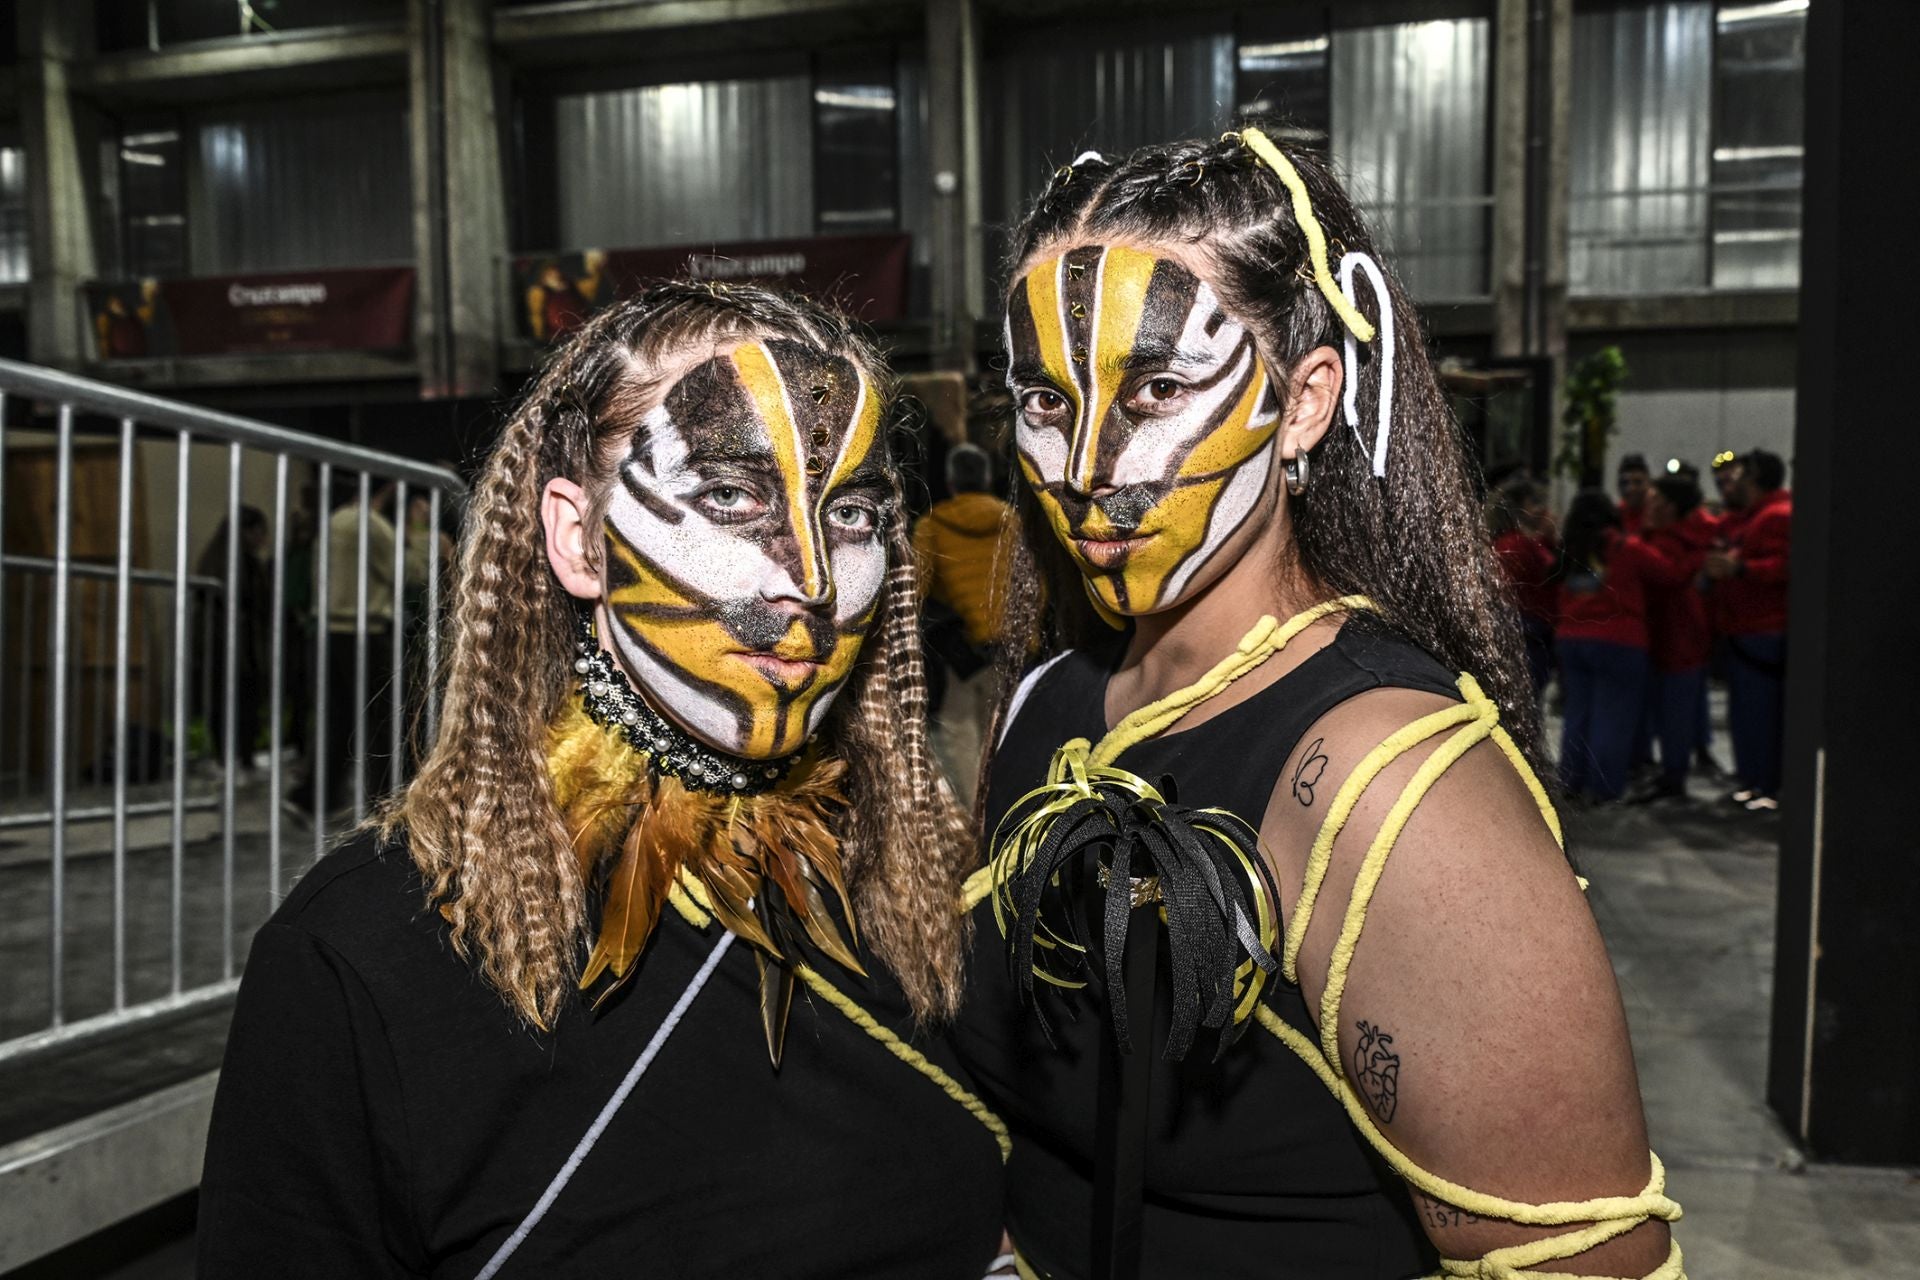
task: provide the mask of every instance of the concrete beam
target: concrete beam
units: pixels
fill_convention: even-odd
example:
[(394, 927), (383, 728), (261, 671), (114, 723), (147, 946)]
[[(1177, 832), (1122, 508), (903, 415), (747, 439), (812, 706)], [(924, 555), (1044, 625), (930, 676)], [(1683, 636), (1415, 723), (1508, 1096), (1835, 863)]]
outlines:
[(206, 1135), (218, 1073), (211, 1072), (139, 1099), (0, 1148), (0, 1202), (7, 1210), (0, 1218), (0, 1271), (12, 1270), (198, 1186), (200, 1179)]
[(842, 17), (902, 15), (917, 19), (920, 11), (918, 0), (662, 0), (658, 3), (611, 5), (590, 1), (503, 9), (494, 15), (493, 36), (495, 43), (511, 55), (539, 47), (571, 48), (576, 62), (583, 51), (635, 37), (652, 37), (693, 28), (735, 28), (752, 24), (789, 23), (796, 32), (809, 24)]
[(280, 385), (348, 382), (365, 383), (416, 378), (419, 366), (410, 358), (344, 351), (258, 356), (205, 357), (94, 363), (86, 371), (89, 376), (118, 385), (154, 390), (241, 385)]
[(375, 26), (332, 27), (248, 37), (195, 42), (155, 52), (133, 51), (102, 56), (74, 68), (73, 88), (101, 101), (184, 102), (258, 95), (262, 92), (399, 82), (406, 76), (407, 34), (404, 23)]
[(1798, 323), (1799, 293), (1795, 290), (1759, 292), (1728, 292), (1619, 297), (1583, 297), (1570, 300), (1567, 310), (1567, 329), (1577, 332), (1641, 330), (1790, 328)]
[(507, 245), (502, 167), (490, 38), (493, 0), (411, 0), (408, 8), (414, 226), (418, 279), (415, 340), (423, 396), (490, 395), (498, 380), (498, 315), (502, 304), (500, 267)]
[(28, 337), (30, 358), (36, 363), (68, 369), (77, 368), (89, 348), (79, 303), (79, 287), (96, 274), (93, 205), (89, 197), (89, 177), (98, 159), (91, 114), (77, 109), (70, 87), (72, 68), (92, 55), (94, 43), (91, 6), (50, 4), (18, 5), (20, 138), (28, 157)]
[(980, 24), (974, 0), (927, 0), (926, 13), (929, 177), (932, 183), (931, 278), (932, 345), (935, 367), (971, 372), (974, 364), (974, 322), (984, 313), (980, 197), (979, 74)]

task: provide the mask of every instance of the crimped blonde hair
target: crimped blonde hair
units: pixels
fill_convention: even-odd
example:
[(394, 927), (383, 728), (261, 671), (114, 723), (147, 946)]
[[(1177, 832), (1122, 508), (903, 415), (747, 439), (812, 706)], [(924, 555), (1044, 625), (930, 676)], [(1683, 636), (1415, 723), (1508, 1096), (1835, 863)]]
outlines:
[[(598, 313), (550, 359), (501, 432), (470, 499), (452, 604), (446, 692), (436, 740), (415, 779), (382, 813), (387, 832), (403, 831), (428, 888), (429, 905), (450, 921), (454, 946), (523, 1020), (549, 1027), (571, 992), (591, 935), (585, 882), (555, 804), (547, 758), (549, 725), (570, 693), (574, 605), (549, 568), (539, 505), (548, 480), (565, 476), (603, 500), (648, 388), (648, 371), (666, 353), (691, 342), (788, 338), (851, 360), (883, 395), (891, 394), (892, 377), (872, 347), (830, 307), (752, 287), (668, 283)], [(849, 809), (841, 818), (844, 863), (862, 936), (893, 971), (922, 1021), (950, 1015), (960, 1003), (966, 925), (956, 905), (970, 850), (964, 824), (929, 752), (912, 552), (898, 505), (897, 475), (884, 596), (860, 661), (831, 711), (822, 733), (848, 764)]]

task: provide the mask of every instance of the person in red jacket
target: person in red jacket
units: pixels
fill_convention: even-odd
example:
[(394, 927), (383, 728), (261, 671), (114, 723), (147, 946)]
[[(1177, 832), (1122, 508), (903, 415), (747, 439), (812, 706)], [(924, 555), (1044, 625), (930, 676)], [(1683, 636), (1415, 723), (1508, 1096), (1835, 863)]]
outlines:
[(1653, 554), (1647, 584), (1647, 620), (1651, 666), (1647, 703), (1650, 722), (1659, 744), (1660, 774), (1651, 788), (1635, 799), (1684, 798), (1690, 761), (1701, 744), (1699, 707), (1704, 690), (1712, 639), (1705, 598), (1698, 584), (1704, 563), (1718, 536), (1714, 521), (1702, 506), (1702, 495), (1696, 478), (1676, 473), (1654, 481), (1645, 499), (1644, 542)]
[(1553, 578), (1559, 552), (1552, 514), (1539, 485), (1523, 472), (1506, 479), (1490, 493), (1486, 506), (1486, 516), (1496, 558), (1520, 616), (1535, 696), (1540, 697), (1554, 669), (1553, 633), (1557, 610), (1557, 584)]
[(1561, 768), (1566, 793), (1600, 801), (1616, 800), (1625, 789), (1634, 736), (1642, 713), (1649, 660), (1649, 639), (1646, 621), (1646, 587), (1649, 578), (1665, 576), (1664, 565), (1640, 540), (1624, 533), (1617, 507), (1605, 492), (1595, 489), (1577, 494), (1564, 524), (1555, 637), (1564, 691), (1564, 714)]
[(1741, 787), (1730, 798), (1757, 812), (1778, 808), (1787, 616), (1787, 598), (1792, 507), (1790, 493), (1784, 488), (1785, 464), (1776, 454), (1758, 448), (1729, 466), (1738, 469), (1722, 487), (1731, 509), (1721, 528), (1723, 545), (1705, 557), (1704, 570), (1714, 582), (1714, 623), (1726, 640), (1730, 730)]
[(1641, 532), (1644, 519), (1645, 501), (1650, 488), (1651, 475), (1645, 456), (1636, 452), (1622, 456), (1617, 467), (1616, 486), (1619, 497), (1619, 510), (1623, 531), (1637, 537)]

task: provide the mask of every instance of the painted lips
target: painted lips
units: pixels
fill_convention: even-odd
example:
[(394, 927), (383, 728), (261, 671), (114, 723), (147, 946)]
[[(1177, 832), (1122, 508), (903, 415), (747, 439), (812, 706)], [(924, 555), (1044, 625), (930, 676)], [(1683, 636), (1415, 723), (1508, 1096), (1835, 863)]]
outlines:
[(811, 659), (797, 659), (763, 651), (739, 651), (734, 655), (757, 671), (772, 683), (791, 690), (803, 688), (820, 669), (821, 663)]
[(1152, 540), (1153, 535), (1137, 535), (1119, 539), (1097, 539), (1078, 537), (1073, 541), (1082, 559), (1097, 569), (1111, 571), (1121, 569), (1134, 554)]

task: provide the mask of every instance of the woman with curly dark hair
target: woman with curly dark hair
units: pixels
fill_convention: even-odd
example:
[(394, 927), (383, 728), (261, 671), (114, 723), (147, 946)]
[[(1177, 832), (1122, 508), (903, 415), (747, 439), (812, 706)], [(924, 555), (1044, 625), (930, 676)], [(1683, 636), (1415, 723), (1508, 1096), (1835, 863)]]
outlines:
[(1650, 1159), (1624, 1014), (1604, 949), (1535, 769), (1538, 726), (1522, 644), (1483, 529), (1469, 457), (1424, 348), (1415, 311), (1323, 157), (1248, 131), (1143, 149), (1115, 161), (1090, 153), (1060, 171), (1016, 235), (1005, 320), (1025, 537), (1011, 568), (1007, 690), (981, 795), (989, 858), (967, 885), (980, 947), (957, 1037), (963, 1058), (1014, 1133), (1007, 1220), (1024, 1275), (1394, 1280), (1417, 1276), (1680, 1276), (1660, 1164)]
[(212, 1124), (198, 1227), (203, 1277), (276, 1276), (978, 1276), (998, 1244), (1003, 1127), (952, 1075), (949, 1052), (925, 1029), (957, 1008), (965, 925), (951, 910), (966, 855), (963, 827), (926, 748), (913, 563), (886, 429), (890, 378), (872, 349), (833, 311), (759, 289), (664, 284), (587, 321), (532, 385), (488, 458), (467, 512), (444, 711), (426, 763), (378, 824), (321, 860), (258, 934), (243, 984)]

